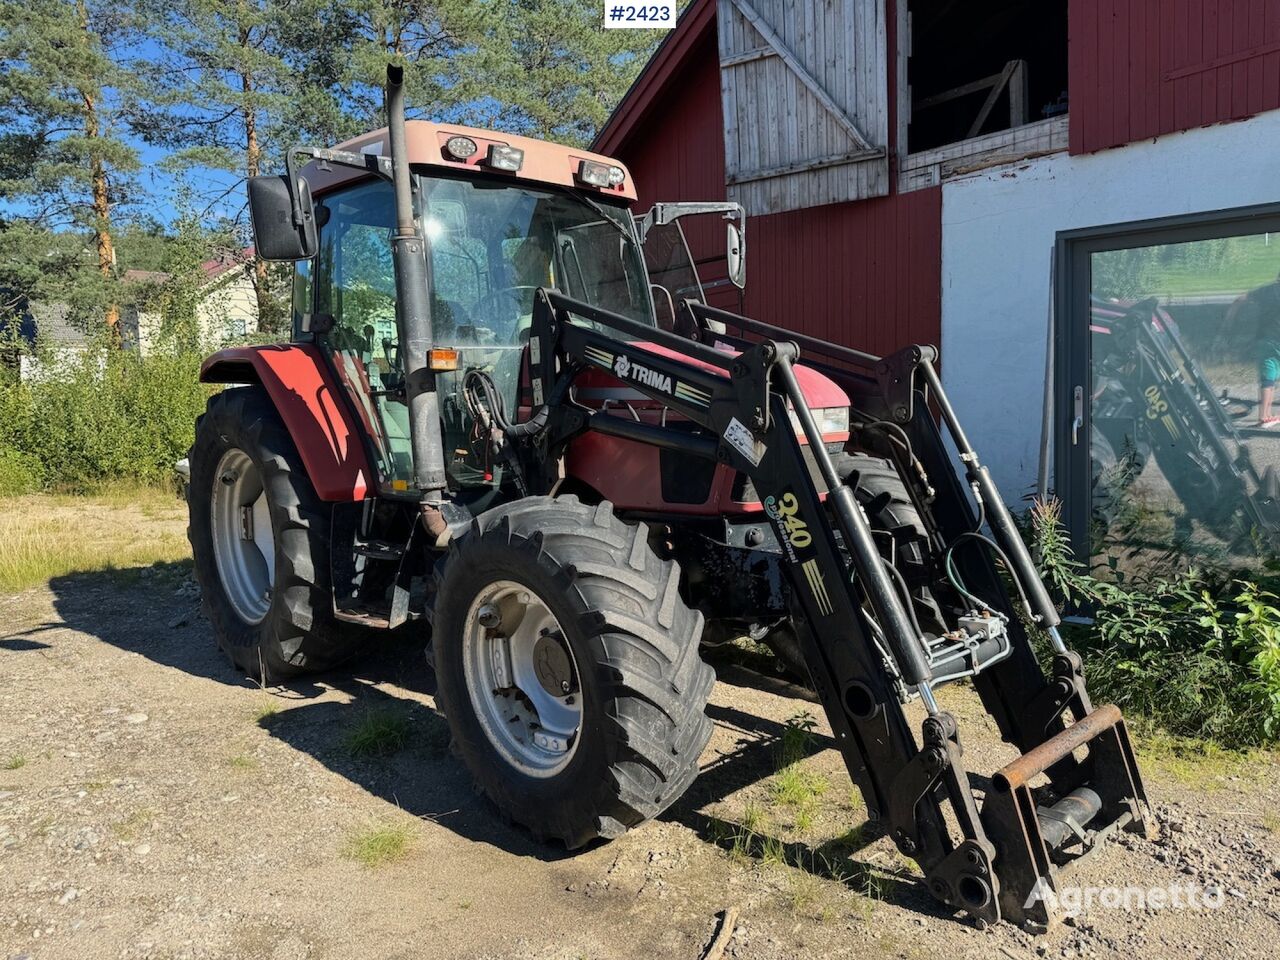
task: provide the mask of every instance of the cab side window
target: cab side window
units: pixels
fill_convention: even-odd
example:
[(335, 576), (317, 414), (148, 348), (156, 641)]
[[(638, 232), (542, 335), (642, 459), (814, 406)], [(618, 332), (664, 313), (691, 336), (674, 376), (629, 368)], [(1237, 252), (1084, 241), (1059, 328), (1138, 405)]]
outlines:
[(331, 355), (336, 371), (372, 441), (382, 479), (394, 489), (404, 489), (413, 474), (407, 410), (401, 393), (403, 378), (396, 321), (395, 276), (390, 241), (394, 220), (393, 192), (390, 184), (378, 180), (324, 198), (328, 218), (321, 231), (319, 253), (315, 268), (313, 315), (324, 319), (321, 328), (327, 327), (320, 340)]

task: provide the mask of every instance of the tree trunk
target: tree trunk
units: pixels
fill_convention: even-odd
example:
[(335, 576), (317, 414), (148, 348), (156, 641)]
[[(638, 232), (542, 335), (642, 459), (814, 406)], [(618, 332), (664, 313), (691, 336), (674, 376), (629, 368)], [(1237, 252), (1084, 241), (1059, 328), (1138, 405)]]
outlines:
[[(110, 221), (110, 205), (108, 176), (105, 163), (100, 154), (94, 151), (90, 164), (91, 205), (94, 216), (93, 230), (99, 272), (108, 282), (113, 278), (115, 264), (114, 247)], [(97, 91), (87, 83), (80, 91), (84, 112), (84, 128), (86, 139), (93, 141), (100, 137), (100, 124), (97, 107)], [(112, 345), (119, 345), (119, 306), (113, 301), (106, 306), (104, 317)], [(87, 8), (83, 3), (78, 7), (86, 40), (91, 36)]]
[[(259, 176), (261, 161), (261, 148), (258, 137), (256, 109), (252, 97), (254, 90), (252, 73), (248, 67), (249, 59), (248, 52), (251, 41), (250, 30), (241, 26), (238, 39), (241, 47), (245, 52), (240, 73), (242, 95), (242, 118), (245, 132), (246, 170), (247, 177)], [(261, 258), (255, 257), (253, 274), (258, 313), (258, 324), (260, 332), (272, 313), (272, 306), (268, 281), (267, 264)]]

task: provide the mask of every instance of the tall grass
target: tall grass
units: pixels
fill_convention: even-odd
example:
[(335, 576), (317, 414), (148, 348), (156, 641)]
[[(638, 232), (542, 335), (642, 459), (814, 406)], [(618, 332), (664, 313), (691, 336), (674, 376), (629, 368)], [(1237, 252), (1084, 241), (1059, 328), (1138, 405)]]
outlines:
[(0, 497), (0, 592), (18, 591), (69, 573), (135, 568), (161, 562), (179, 562), (191, 556), (181, 521), (186, 509), (174, 493), (148, 486), (116, 486), (95, 496), (75, 497), (39, 494), (15, 497)]

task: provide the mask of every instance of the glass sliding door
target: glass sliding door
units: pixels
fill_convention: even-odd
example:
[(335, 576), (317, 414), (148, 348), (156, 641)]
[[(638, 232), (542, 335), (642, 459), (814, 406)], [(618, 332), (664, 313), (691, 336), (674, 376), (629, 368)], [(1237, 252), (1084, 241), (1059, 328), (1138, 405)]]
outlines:
[(1059, 429), (1058, 488), (1065, 498), (1078, 555), (1121, 572), (1155, 572), (1194, 564), (1249, 570), (1280, 551), (1280, 512), (1276, 508), (1276, 475), (1280, 464), (1280, 282), (1280, 216), (1253, 211), (1246, 216), (1098, 231), (1066, 238), (1060, 263), (1067, 268), (1059, 335), (1065, 350), (1059, 373), (1058, 399), (1070, 422)]

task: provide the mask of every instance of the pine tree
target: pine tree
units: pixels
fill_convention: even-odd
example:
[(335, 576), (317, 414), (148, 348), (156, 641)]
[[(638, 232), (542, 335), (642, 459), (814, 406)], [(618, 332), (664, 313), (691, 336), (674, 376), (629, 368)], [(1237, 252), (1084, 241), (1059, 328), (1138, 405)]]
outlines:
[(476, 0), (474, 5), (484, 11), (482, 26), (473, 48), (464, 51), (454, 62), (460, 74), (480, 78), (467, 86), (476, 98), (477, 111), (489, 108), (482, 122), (519, 133), (575, 145), (589, 142), (625, 93), (665, 33), (652, 30), (607, 30), (602, 27), (603, 5), (597, 0)]
[[(135, 88), (136, 24), (129, 5), (95, 0), (0, 0), (0, 101), (7, 115), (0, 141), (0, 197), (10, 214), (0, 230), (0, 287), (7, 291), (0, 309), (10, 314), (31, 299), (60, 299), (80, 318), (99, 311), (117, 342), (119, 311), (116, 302), (114, 231), (118, 206), (132, 199), (139, 162), (138, 150), (127, 139), (129, 130), (125, 107)], [(86, 270), (82, 238), (88, 236), (91, 261)]]

